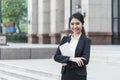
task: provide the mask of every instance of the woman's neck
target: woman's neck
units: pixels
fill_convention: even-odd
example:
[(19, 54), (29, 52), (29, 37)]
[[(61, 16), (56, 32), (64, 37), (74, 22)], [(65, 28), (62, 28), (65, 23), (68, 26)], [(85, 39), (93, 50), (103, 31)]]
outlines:
[(79, 34), (73, 34), (73, 36), (75, 39), (82, 33), (77, 33)]

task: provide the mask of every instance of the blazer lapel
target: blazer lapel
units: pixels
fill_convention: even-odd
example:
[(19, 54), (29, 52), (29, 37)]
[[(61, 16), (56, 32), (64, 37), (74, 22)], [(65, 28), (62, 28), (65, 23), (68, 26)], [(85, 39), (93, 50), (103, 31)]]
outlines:
[(84, 35), (82, 34), (79, 39), (78, 43), (75, 50), (75, 56), (77, 56), (77, 52), (80, 52), (78, 50), (82, 49), (84, 41)]
[(71, 40), (71, 36), (68, 36), (67, 41), (69, 44)]

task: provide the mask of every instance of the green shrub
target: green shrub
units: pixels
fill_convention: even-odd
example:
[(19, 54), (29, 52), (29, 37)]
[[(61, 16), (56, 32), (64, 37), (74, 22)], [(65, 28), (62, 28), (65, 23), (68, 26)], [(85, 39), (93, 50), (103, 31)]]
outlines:
[(6, 34), (7, 38), (7, 42), (16, 42), (14, 43), (21, 42), (19, 43), (24, 42), (22, 43), (26, 42), (27, 42), (27, 38), (26, 33), (15, 33), (11, 34)]

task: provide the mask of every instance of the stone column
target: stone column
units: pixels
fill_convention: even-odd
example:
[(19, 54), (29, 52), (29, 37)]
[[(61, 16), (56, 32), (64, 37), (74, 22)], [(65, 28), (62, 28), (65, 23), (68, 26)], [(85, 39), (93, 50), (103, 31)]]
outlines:
[(70, 11), (70, 0), (64, 0), (65, 8), (65, 12), (64, 21), (65, 19), (64, 29), (67, 30), (69, 29), (69, 23)]
[(49, 35), (50, 31), (50, 0), (38, 0), (39, 6), (39, 30), (38, 35), (39, 39), (39, 43), (43, 43), (47, 44), (50, 43), (50, 39)]
[(87, 0), (82, 0), (81, 3), (81, 12), (84, 17), (84, 22), (85, 20), (84, 27), (85, 31), (87, 36), (90, 36), (88, 35), (89, 29), (89, 16), (90, 18), (89, 13), (89, 1)]
[(38, 31), (38, 0), (28, 0), (28, 43), (38, 43), (38, 39), (37, 35)]
[(64, 28), (64, 0), (51, 0), (51, 15), (50, 13), (51, 17), (51, 21), (50, 19), (51, 23), (51, 26), (50, 24), (51, 28), (50, 30), (51, 30), (50, 36), (51, 38), (51, 43), (56, 44), (60, 42), (60, 30), (61, 32)]

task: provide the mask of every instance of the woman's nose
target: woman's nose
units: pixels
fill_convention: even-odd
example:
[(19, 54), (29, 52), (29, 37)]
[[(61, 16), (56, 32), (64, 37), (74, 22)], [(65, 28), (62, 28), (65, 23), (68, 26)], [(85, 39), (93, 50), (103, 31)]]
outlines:
[(76, 23), (75, 25), (74, 23), (73, 27), (77, 27)]

